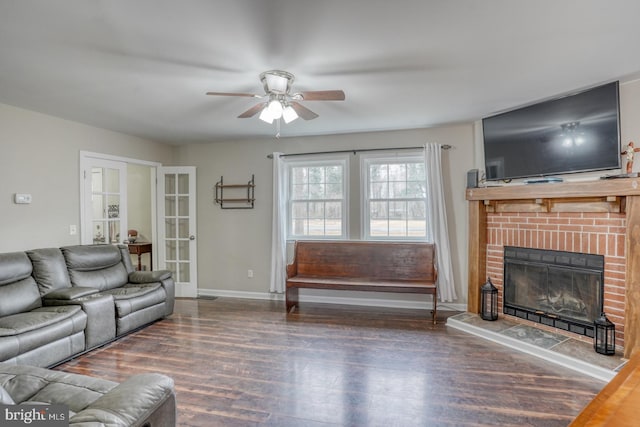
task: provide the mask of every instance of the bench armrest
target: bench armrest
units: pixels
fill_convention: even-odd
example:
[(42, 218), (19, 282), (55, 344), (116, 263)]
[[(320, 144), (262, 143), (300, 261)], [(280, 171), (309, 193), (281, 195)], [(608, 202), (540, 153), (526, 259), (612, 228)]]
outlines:
[(293, 277), (297, 275), (297, 264), (289, 264), (288, 266), (287, 264), (287, 269), (286, 274), (287, 272), (287, 278), (289, 278)]

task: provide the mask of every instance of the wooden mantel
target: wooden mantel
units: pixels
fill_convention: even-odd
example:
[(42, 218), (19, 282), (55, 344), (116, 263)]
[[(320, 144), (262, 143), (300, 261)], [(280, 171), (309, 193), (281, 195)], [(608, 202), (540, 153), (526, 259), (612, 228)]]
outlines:
[(625, 212), (627, 228), (625, 238), (626, 281), (625, 286), (625, 357), (629, 357), (634, 350), (640, 347), (640, 178), (620, 178), (603, 180), (563, 183), (512, 185), (466, 189), (469, 210), (468, 285), (468, 312), (478, 313), (480, 306), (480, 285), (486, 281), (487, 219), (487, 211), (494, 208), (501, 203), (521, 203), (525, 209), (534, 209), (538, 206), (542, 209), (552, 209), (563, 204), (568, 206), (567, 211), (576, 211), (576, 205), (587, 211), (596, 212), (608, 209), (619, 209), (618, 212)]

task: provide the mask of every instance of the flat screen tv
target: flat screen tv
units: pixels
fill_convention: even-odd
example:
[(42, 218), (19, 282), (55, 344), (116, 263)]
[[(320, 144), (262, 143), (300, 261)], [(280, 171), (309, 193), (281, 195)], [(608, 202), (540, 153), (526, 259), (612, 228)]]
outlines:
[(486, 174), (486, 180), (507, 180), (515, 178), (546, 177), (562, 174), (620, 168), (621, 151), (619, 125), (619, 86), (617, 81), (583, 91), (488, 117), (483, 119), (484, 147)]

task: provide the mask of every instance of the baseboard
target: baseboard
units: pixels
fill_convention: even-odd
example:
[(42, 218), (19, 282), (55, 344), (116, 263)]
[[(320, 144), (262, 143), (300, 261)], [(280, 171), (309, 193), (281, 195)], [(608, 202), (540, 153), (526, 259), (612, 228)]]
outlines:
[[(307, 302), (365, 306), (399, 308), (431, 310), (431, 304), (426, 304), (422, 301), (411, 301), (388, 299), (359, 298), (332, 296), (306, 295), (300, 294), (299, 299), (301, 303)], [(284, 295), (276, 293), (225, 290), (199, 289), (198, 296), (209, 296), (238, 298), (268, 300), (284, 300)], [(440, 310), (465, 312), (467, 308), (466, 304), (444, 303), (438, 303), (437, 308)]]

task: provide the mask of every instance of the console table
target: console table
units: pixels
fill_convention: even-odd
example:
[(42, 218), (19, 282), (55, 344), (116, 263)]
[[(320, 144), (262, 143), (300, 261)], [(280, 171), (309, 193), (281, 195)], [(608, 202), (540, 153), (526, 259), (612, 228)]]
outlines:
[(142, 270), (141, 256), (145, 253), (149, 253), (150, 266), (150, 270), (154, 270), (153, 269), (152, 243), (128, 243), (129, 252), (134, 255), (137, 255), (138, 262), (137, 267), (138, 271)]

